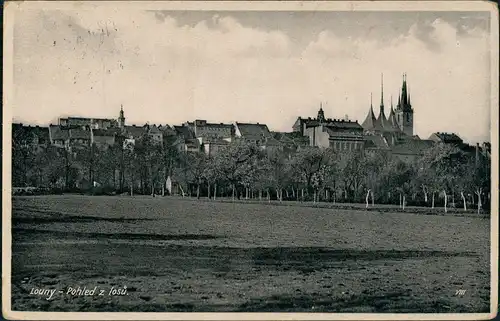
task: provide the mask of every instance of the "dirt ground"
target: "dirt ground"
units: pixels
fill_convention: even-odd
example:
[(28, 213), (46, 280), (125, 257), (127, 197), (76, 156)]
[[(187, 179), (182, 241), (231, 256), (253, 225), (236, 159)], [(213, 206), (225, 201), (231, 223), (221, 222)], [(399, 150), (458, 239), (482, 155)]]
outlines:
[[(490, 282), (490, 221), (485, 217), (429, 215), (380, 211), (351, 210), (263, 204), (224, 203), (171, 198), (131, 197), (101, 197), (67, 195), (63, 196), (13, 197), (12, 264), (12, 309), (18, 311), (153, 311), (157, 312), (190, 311), (291, 312), (397, 312), (422, 313), (489, 312)], [(77, 287), (96, 290), (94, 295), (81, 296), (74, 294)], [(55, 290), (53, 296), (33, 294), (34, 289)], [(121, 295), (109, 291), (126, 288)]]

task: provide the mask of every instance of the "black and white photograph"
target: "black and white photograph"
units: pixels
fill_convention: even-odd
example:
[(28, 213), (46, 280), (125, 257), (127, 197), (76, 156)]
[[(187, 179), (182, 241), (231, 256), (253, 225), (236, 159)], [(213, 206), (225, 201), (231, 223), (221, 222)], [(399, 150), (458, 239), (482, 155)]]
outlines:
[(133, 319), (373, 319), (491, 319), (498, 311), (498, 7), (494, 2), (285, 2), (27, 1), (4, 3), (3, 189), (3, 271), (2, 300), (4, 317), (16, 319), (126, 319), (135, 311)]

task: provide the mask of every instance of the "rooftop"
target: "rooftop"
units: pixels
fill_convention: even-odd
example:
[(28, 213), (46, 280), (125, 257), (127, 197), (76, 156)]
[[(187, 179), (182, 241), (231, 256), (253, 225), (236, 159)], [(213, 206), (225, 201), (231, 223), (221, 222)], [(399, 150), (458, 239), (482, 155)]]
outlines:
[(176, 134), (181, 136), (185, 139), (193, 139), (195, 138), (195, 134), (194, 133), (189, 127), (185, 126), (174, 126), (174, 131), (175, 129)]
[(409, 139), (399, 144), (394, 145), (391, 149), (393, 153), (397, 154), (414, 155), (420, 155), (426, 150), (432, 147), (435, 142), (431, 140), (425, 140)]
[(267, 125), (258, 123), (238, 123), (237, 121), (236, 125), (240, 132), (242, 137), (260, 137), (264, 136), (267, 137), (271, 137), (271, 133), (268, 128)]
[(114, 129), (93, 129), (92, 131), (92, 135), (97, 136), (107, 136), (109, 137), (114, 136), (120, 133), (120, 129), (116, 128), (117, 129), (112, 128)]
[(91, 139), (91, 135), (90, 131), (86, 131), (81, 129), (70, 129), (69, 131), (69, 135), (70, 139), (86, 139), (90, 140)]
[(454, 133), (439, 132), (435, 132), (437, 133), (434, 133), (438, 138), (444, 142), (457, 142), (461, 143), (462, 141), (462, 140), (459, 136)]
[(371, 135), (365, 137), (365, 148), (370, 149), (376, 149), (387, 150), (389, 149), (389, 145), (388, 145), (386, 140), (382, 136), (378, 135)]
[(124, 129), (126, 133), (135, 138), (140, 137), (145, 134), (145, 128), (141, 126), (133, 125), (124, 126)]

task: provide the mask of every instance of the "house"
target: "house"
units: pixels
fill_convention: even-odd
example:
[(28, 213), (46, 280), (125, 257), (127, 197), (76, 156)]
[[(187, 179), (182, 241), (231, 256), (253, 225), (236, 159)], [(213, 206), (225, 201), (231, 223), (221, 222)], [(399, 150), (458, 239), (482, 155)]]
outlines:
[(89, 132), (91, 132), (91, 136), (92, 144), (94, 144), (99, 148), (108, 148), (116, 144), (118, 139), (116, 138), (120, 135), (121, 131), (117, 128), (110, 128), (108, 129), (93, 129)]
[(178, 151), (183, 152), (199, 152), (201, 148), (199, 140), (195, 136), (194, 131), (188, 126), (174, 126), (174, 129), (177, 135), (177, 138), (174, 143)]
[(125, 125), (123, 128), (122, 135), (128, 139), (130, 139), (135, 140), (133, 141), (139, 140), (146, 134), (146, 130), (143, 126), (131, 125)]
[(158, 126), (154, 125), (145, 125), (145, 130), (150, 139), (152, 143), (152, 144), (159, 145), (163, 144), (163, 133), (159, 128)]
[(191, 129), (197, 139), (199, 137), (208, 138), (217, 138), (224, 139), (230, 142), (234, 135), (234, 128), (232, 124), (216, 123), (209, 123), (205, 120), (196, 120), (193, 122), (187, 122), (183, 124), (183, 125)]
[(235, 137), (258, 145), (261, 149), (269, 151), (283, 151), (283, 146), (274, 136), (268, 129), (267, 125), (258, 123), (242, 123), (236, 122), (234, 126), (235, 126)]
[(414, 162), (417, 158), (422, 156), (425, 152), (425, 151), (434, 146), (435, 142), (431, 140), (409, 139), (405, 141), (391, 146), (390, 151), (393, 157), (395, 157), (405, 162)]
[(207, 138), (199, 137), (198, 140), (200, 144), (200, 148), (206, 155), (211, 156), (215, 155), (216, 154), (222, 149), (228, 146), (230, 143), (229, 141), (219, 138)]
[(234, 134), (234, 129), (232, 124), (216, 123), (209, 123), (205, 120), (196, 120), (193, 122), (186, 122), (180, 126), (173, 126), (173, 130), (177, 138), (174, 143), (179, 151), (192, 152), (202, 151), (209, 155), (213, 155), (226, 146), (233, 140)]
[(49, 136), (51, 144), (58, 147), (63, 148), (81, 147), (90, 146), (92, 138), (91, 136), (91, 132), (83, 129), (77, 128), (71, 128), (63, 127), (59, 125), (49, 125)]
[(176, 133), (175, 129), (168, 125), (159, 125), (158, 128), (162, 134), (164, 139), (167, 137), (172, 137), (176, 135)]
[(241, 138), (246, 139), (244, 140), (255, 142), (255, 143), (265, 137), (272, 137), (272, 135), (267, 126), (268, 125), (257, 123), (243, 123), (235, 122), (235, 136)]
[(69, 137), (69, 130), (65, 129), (64, 129), (59, 125), (51, 125), (53, 124), (49, 125), (49, 135), (50, 143), (58, 147), (65, 148), (66, 146), (66, 142), (68, 141)]
[(457, 134), (453, 133), (436, 132), (430, 135), (429, 139), (437, 143), (445, 144), (449, 144), (458, 147), (461, 151), (470, 156), (475, 157), (476, 161), (478, 161), (482, 158), (490, 159), (491, 155), (491, 143), (486, 142), (481, 145), (477, 142), (476, 145), (470, 145), (464, 142)]
[(429, 140), (431, 140), (438, 143), (453, 144), (459, 146), (463, 145), (463, 140), (457, 135), (454, 133), (449, 133), (437, 132), (430, 135)]
[(69, 129), (68, 132), (69, 132), (69, 136), (67, 142), (67, 146), (72, 147), (81, 147), (90, 146), (91, 142), (91, 135), (90, 131), (88, 131), (81, 129)]

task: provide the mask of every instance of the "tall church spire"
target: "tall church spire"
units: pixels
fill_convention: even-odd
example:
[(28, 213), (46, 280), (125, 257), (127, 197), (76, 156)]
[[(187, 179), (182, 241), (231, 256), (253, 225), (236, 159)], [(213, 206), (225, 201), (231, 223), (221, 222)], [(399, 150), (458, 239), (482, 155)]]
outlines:
[(325, 120), (324, 112), (322, 107), (323, 105), (321, 101), (320, 104), (320, 108), (318, 112), (317, 118), (320, 123), (324, 122)]
[(383, 74), (382, 72), (381, 79), (381, 103), (380, 105), (382, 109), (384, 106), (383, 90)]
[(377, 119), (374, 114), (373, 110), (372, 97), (372, 93), (370, 93), (370, 107), (367, 116), (365, 120), (362, 124), (362, 128), (363, 127), (365, 131), (372, 131), (378, 129), (378, 124)]
[(123, 104), (121, 104), (120, 112), (119, 113), (118, 124), (119, 128), (123, 128), (125, 124), (125, 118), (123, 108)]
[(400, 109), (401, 107), (401, 92), (399, 89), (398, 94), (398, 102), (396, 108), (396, 109)]
[(384, 107), (383, 88), (383, 74), (381, 74), (381, 95), (380, 108), (380, 112), (377, 121), (377, 125), (381, 130), (385, 130), (383, 129), (389, 126), (388, 125), (387, 119), (385, 115)]
[(403, 75), (403, 81), (401, 97), (401, 101), (403, 105), (403, 107), (407, 105), (408, 101), (407, 92), (407, 77), (405, 72)]
[(409, 136), (413, 136), (413, 110), (411, 106), (410, 96), (408, 88), (407, 79), (407, 74), (403, 72), (403, 81), (400, 94), (400, 97), (398, 97), (398, 107), (396, 111), (396, 119), (400, 129), (402, 132)]

